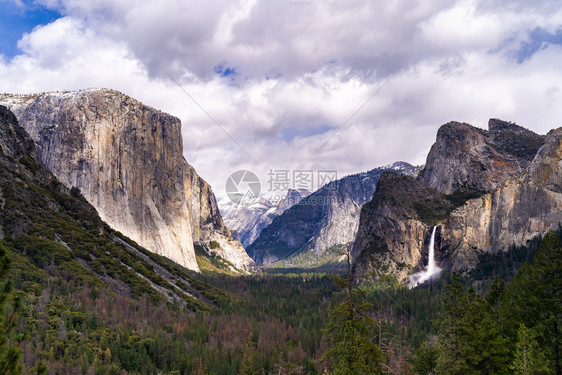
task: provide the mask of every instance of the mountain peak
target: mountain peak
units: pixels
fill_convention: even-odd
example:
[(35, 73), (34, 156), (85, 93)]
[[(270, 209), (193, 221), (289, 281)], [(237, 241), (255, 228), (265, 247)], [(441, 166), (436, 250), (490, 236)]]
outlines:
[(507, 131), (511, 131), (516, 133), (520, 133), (535, 134), (535, 133), (513, 122), (506, 121), (499, 119), (495, 118), (491, 118), (488, 123), (488, 128), (489, 132), (494, 133), (499, 133)]
[(285, 197), (280, 200), (268, 200), (263, 197), (259, 197), (243, 203), (223, 202), (219, 204), (226, 224), (232, 232), (233, 236), (241, 242), (246, 247), (250, 245), (260, 234), (262, 230), (270, 224), (274, 218), (280, 215), (309, 195), (311, 193), (306, 189), (297, 189), (289, 188)]
[(491, 192), (504, 181), (517, 177), (522, 173), (544, 142), (544, 136), (539, 135), (517, 125), (492, 118), (489, 122), (490, 131), (474, 127), (470, 124), (453, 121), (441, 126), (437, 134), (437, 138), (428, 155), (425, 166), (418, 176), (420, 181), (433, 187), (444, 193), (449, 194), (462, 187), (480, 191)]
[(317, 257), (321, 256), (328, 250), (338, 246), (346, 245), (353, 241), (359, 222), (359, 215), (361, 207), (364, 203), (370, 200), (381, 175), (386, 171), (390, 171), (405, 174), (414, 175), (415, 168), (404, 162), (399, 162), (386, 166), (375, 168), (369, 171), (346, 176), (324, 186), (303, 199), (298, 203), (274, 219), (272, 223), (261, 232), (259, 237), (247, 248), (249, 253), (258, 263), (269, 264), (313, 250)]

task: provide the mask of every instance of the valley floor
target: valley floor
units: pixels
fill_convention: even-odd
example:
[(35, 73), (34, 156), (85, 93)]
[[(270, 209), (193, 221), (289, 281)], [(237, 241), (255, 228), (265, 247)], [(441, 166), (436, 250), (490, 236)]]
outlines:
[[(331, 350), (335, 347), (333, 323), (348, 319), (337, 315), (338, 306), (344, 306), (347, 298), (345, 278), (317, 273), (266, 273), (237, 277), (214, 273), (190, 276), (198, 279), (197, 289), (206, 291), (214, 306), (208, 309), (180, 309), (164, 300), (155, 300), (147, 295), (132, 298), (70, 278), (55, 267), (33, 273), (21, 271), (24, 266), (33, 268), (20, 253), (8, 247), (7, 254), (13, 261), (12, 278), (22, 305), (15, 331), (25, 335), (19, 345), (24, 373), (36, 373), (44, 370), (49, 374), (300, 374), (340, 373), (341, 364)], [(463, 327), (457, 339), (462, 343), (465, 357), (457, 366), (467, 369), (477, 365), (467, 354), (480, 355), (487, 350), (485, 343), (489, 341), (505, 350), (491, 358), (477, 357), (483, 366), (499, 366), (496, 373), (509, 373), (517, 358), (523, 334), (546, 354), (538, 359), (547, 368), (554, 369), (555, 356), (547, 334), (539, 330), (548, 320), (527, 321), (521, 314), (521, 306), (513, 304), (526, 293), (533, 292), (533, 277), (561, 270), (541, 268), (548, 259), (560, 258), (560, 231), (557, 237), (553, 235), (541, 246), (539, 264), (532, 268), (524, 266), (514, 279), (517, 266), (532, 258), (539, 245), (538, 240), (529, 248), (514, 249), (500, 256), (482, 259), (482, 268), (463, 282), (444, 271), (441, 280), (412, 289), (398, 285), (391, 276), (353, 288), (358, 310), (362, 300), (368, 302), (366, 313), (368, 318), (358, 332), (364, 330), (371, 343), (381, 349), (380, 372), (396, 374), (404, 372), (426, 374), (423, 369), (430, 365), (432, 373), (447, 373), (443, 358), (450, 358), (450, 348), (442, 345), (453, 339), (451, 327)], [(501, 329), (493, 330), (496, 311), (503, 311)], [(549, 295), (539, 295), (535, 303), (547, 310)], [(491, 279), (494, 273), (512, 281), (507, 285)], [(33, 277), (38, 282), (45, 282), (46, 289), (33, 282)], [(346, 350), (353, 351), (353, 340)], [(452, 323), (452, 315), (460, 319)], [(451, 303), (458, 303), (456, 311)]]

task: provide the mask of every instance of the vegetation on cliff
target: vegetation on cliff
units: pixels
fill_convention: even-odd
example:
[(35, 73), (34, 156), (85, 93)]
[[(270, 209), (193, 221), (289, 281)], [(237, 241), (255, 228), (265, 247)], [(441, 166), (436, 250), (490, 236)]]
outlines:
[(393, 208), (398, 215), (413, 218), (429, 225), (434, 225), (448, 217), (449, 213), (469, 200), (480, 196), (484, 193), (467, 187), (462, 187), (450, 194), (444, 194), (418, 181), (412, 177), (398, 174), (391, 172), (385, 172), (381, 177), (376, 193), (375, 199), (367, 204), (373, 205), (378, 201)]

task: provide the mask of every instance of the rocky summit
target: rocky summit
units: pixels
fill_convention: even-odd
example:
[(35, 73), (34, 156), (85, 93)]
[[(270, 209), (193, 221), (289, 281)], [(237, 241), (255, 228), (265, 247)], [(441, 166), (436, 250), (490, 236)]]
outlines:
[(359, 227), (353, 248), (354, 268), (357, 273), (391, 273), (403, 280), (411, 273), (427, 264), (427, 247), (432, 226), (437, 226), (436, 255), (440, 264), (457, 271), (466, 272), (477, 267), (480, 254), (504, 251), (513, 245), (525, 245), (533, 238), (559, 226), (562, 221), (562, 128), (552, 130), (545, 138), (514, 124), (492, 119), (487, 132), (464, 123), (452, 122), (442, 126), (427, 158), (427, 162), (417, 179), (391, 174), (382, 175), (372, 201), (363, 206)]
[(219, 242), (220, 246), (212, 246), (212, 250), (241, 270), (250, 267), (253, 263), (239, 242), (231, 238), (229, 231), (222, 221), (214, 195), (210, 187), (184, 159), (180, 120), (148, 106), (120, 92), (104, 89), (89, 89), (80, 91), (44, 93), (37, 95), (2, 95), (0, 102), (11, 108), (36, 145), (39, 159), (66, 187), (78, 189), (109, 225), (151, 251), (163, 255), (192, 270), (199, 270), (194, 251), (194, 243), (207, 244), (211, 241)]
[(490, 192), (494, 190), (505, 180), (519, 176), (526, 168), (546, 138), (515, 124), (495, 119), (489, 119), (488, 131), (474, 127), (466, 123), (450, 122), (440, 127), (437, 134), (437, 138), (428, 155), (425, 167), (419, 174), (418, 179), (423, 183), (433, 187), (447, 195), (462, 187), (485, 192)]

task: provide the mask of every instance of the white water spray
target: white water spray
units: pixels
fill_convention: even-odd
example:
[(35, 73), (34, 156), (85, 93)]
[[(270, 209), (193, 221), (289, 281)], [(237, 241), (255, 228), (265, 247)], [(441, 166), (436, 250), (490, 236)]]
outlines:
[(425, 282), (434, 276), (439, 274), (441, 270), (435, 263), (435, 254), (434, 250), (435, 244), (435, 237), (437, 226), (434, 226), (432, 232), (429, 245), (428, 264), (426, 270), (418, 272), (410, 277), (409, 286), (414, 287)]

